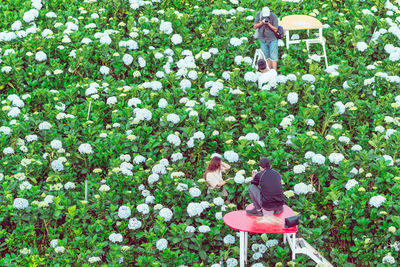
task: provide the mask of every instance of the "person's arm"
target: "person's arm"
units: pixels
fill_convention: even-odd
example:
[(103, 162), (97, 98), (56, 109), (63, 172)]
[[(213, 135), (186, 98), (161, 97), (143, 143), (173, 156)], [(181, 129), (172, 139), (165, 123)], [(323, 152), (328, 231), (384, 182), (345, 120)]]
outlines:
[(215, 187), (221, 187), (226, 184), (226, 181), (222, 181)]
[(221, 171), (224, 172), (227, 170), (229, 170), (231, 166), (228, 164), (224, 162), (221, 162)]
[(259, 22), (254, 24), (253, 28), (256, 29), (257, 29), (263, 26), (264, 22), (262, 21)]
[(269, 28), (273, 31), (276, 32), (278, 29), (278, 20), (276, 16), (270, 16), (272, 17), (271, 21), (266, 23)]
[(266, 23), (269, 28), (274, 32), (275, 32), (279, 29), (273, 25), (269, 22)]
[(256, 18), (255, 22), (253, 26), (254, 29), (257, 29), (261, 27), (262, 25), (263, 27), (263, 21), (260, 21), (260, 17), (259, 12), (256, 16)]
[(260, 180), (261, 176), (261, 172), (259, 172), (253, 176), (253, 181), (252, 179), (251, 184), (253, 184), (257, 186), (259, 185)]

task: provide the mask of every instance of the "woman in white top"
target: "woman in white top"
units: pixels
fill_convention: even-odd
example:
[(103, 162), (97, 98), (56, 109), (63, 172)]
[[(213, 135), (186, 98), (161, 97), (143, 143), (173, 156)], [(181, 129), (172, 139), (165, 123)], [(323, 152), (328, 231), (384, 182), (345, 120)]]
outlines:
[[(222, 179), (222, 173), (230, 169), (230, 165), (226, 163), (222, 162), (221, 158), (217, 156), (214, 156), (211, 160), (207, 167), (205, 174), (204, 172), (204, 177), (206, 180), (208, 184), (208, 188), (207, 193), (209, 193), (211, 188), (212, 189), (219, 188), (226, 184), (226, 183), (227, 182)], [(222, 189), (222, 195), (224, 196), (228, 196), (227, 192), (225, 188)]]

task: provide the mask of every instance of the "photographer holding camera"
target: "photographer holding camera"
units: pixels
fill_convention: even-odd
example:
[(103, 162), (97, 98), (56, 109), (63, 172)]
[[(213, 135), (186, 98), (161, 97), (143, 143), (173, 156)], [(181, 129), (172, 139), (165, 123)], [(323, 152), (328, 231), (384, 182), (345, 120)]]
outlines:
[(257, 38), (260, 42), (260, 46), (267, 60), (269, 68), (277, 70), (278, 52), (278, 40), (275, 35), (274, 32), (278, 31), (278, 17), (273, 13), (272, 13), (268, 7), (264, 7), (261, 11), (257, 13), (255, 23), (253, 27), (258, 33)]

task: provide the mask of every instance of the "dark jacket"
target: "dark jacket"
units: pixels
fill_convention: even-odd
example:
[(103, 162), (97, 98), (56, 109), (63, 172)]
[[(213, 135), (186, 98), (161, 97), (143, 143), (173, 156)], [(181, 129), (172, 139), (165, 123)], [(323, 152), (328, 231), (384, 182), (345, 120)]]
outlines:
[(283, 192), (280, 174), (274, 170), (270, 169), (265, 170), (257, 173), (250, 183), (261, 187), (261, 195), (262, 207), (267, 210), (275, 210), (281, 208), (285, 203), (285, 198)]

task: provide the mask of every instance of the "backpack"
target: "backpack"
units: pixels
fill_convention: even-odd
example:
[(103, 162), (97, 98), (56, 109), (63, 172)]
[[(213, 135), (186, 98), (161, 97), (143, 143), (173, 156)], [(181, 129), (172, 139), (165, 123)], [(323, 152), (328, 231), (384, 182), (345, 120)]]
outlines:
[(275, 31), (274, 33), (276, 38), (278, 39), (282, 39), (284, 35), (284, 31), (282, 26), (278, 26), (277, 29), (276, 33)]

